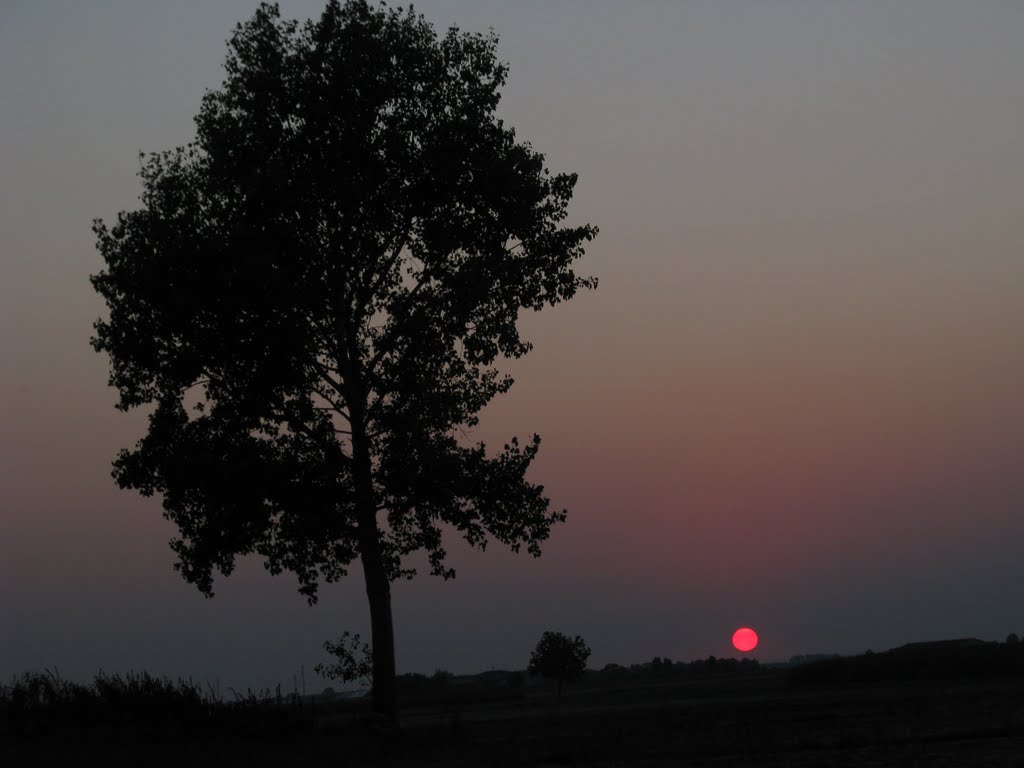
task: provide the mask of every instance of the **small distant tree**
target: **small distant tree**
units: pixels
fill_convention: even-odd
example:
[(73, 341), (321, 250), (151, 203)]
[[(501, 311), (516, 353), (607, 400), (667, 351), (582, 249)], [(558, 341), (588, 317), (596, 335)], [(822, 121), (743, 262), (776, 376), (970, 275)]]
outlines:
[(326, 641), (322, 647), (337, 660), (333, 663), (327, 664), (319, 663), (314, 668), (317, 673), (325, 678), (345, 683), (359, 681), (369, 685), (373, 685), (373, 654), (369, 645), (360, 641), (360, 634), (351, 634), (345, 630), (337, 642)]
[(545, 631), (531, 655), (528, 671), (557, 681), (559, 698), (561, 697), (564, 683), (581, 677), (586, 668), (586, 663), (592, 650), (587, 646), (582, 638), (578, 635), (571, 639), (562, 633)]
[(1006, 639), (1006, 644), (1016, 644), (1020, 642), (1019, 636), (1015, 633), (1010, 633)]

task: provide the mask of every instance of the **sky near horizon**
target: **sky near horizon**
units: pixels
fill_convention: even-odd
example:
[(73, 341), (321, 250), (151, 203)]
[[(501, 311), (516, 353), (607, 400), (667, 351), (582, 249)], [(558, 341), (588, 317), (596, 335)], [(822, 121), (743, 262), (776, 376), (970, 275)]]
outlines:
[[(557, 169), (580, 173), (570, 219), (601, 227), (578, 271), (599, 277), (599, 289), (521, 321), (535, 351), (508, 367), (517, 384), (488, 408), (473, 436), (494, 443), (539, 432), (544, 442), (531, 476), (568, 515), (537, 561), (493, 546), (482, 554), (452, 543), (453, 582), (427, 577), (394, 586), (398, 671), (521, 669), (544, 629), (583, 635), (593, 649), (591, 665), (731, 655), (732, 630), (750, 624), (762, 638), (755, 657), (771, 661), (802, 653), (874, 651), (917, 640), (1024, 634), (1024, 406), (1024, 3), (927, 0), (886, 3), (709, 1), (641, 3), (426, 0), (415, 7), (439, 28), (496, 29), (510, 72), (500, 114)], [(115, 412), (106, 359), (89, 348), (92, 322), (105, 311), (87, 278), (101, 268), (89, 222), (138, 205), (138, 153), (187, 143), (203, 91), (221, 83), (226, 37), (256, 7), (254, 2), (13, 2), (0, 9), (0, 677), (50, 666), (71, 677), (131, 669), (252, 688), (289, 684), (302, 668), (312, 691), (327, 684), (312, 673), (324, 642), (346, 630), (370, 634), (359, 568), (308, 608), (290, 575), (272, 578), (249, 559), (206, 600), (176, 574), (158, 501), (115, 489), (109, 462), (143, 433), (144, 418)], [(322, 2), (282, 1), (285, 18), (318, 16)]]

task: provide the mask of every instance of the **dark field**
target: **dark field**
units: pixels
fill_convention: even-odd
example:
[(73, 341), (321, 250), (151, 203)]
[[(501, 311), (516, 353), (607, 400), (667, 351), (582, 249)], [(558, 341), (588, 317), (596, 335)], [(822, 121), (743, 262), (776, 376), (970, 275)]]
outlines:
[(594, 766), (635, 765), (750, 766), (949, 765), (1024, 766), (1024, 686), (1020, 682), (964, 681), (832, 685), (806, 690), (789, 685), (783, 672), (767, 672), (741, 677), (639, 684), (635, 687), (583, 690), (567, 695), (560, 706), (549, 697), (529, 696), (522, 702), (467, 705), (462, 712), (410, 711), (406, 716), (402, 748), (395, 751), (397, 765)]
[(834, 668), (822, 679), (766, 669), (722, 675), (661, 676), (590, 674), (558, 700), (551, 687), (455, 686), (404, 707), (400, 731), (373, 721), (366, 701), (307, 702), (300, 706), (255, 701), (200, 707), (151, 706), (147, 714), (134, 706), (74, 709), (74, 705), (18, 711), (6, 698), (0, 764), (104, 765), (297, 766), (663, 766), (831, 766), (864, 765), (937, 766), (1024, 766), (1024, 677), (998, 674), (949, 675), (919, 679), (854, 681), (848, 671), (838, 680)]

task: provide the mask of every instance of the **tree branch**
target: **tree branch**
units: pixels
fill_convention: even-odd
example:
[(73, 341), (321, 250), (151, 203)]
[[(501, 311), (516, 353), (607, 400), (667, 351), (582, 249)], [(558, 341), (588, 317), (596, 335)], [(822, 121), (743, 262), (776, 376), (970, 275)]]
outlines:
[(212, 383), (212, 378), (207, 378), (198, 380), (180, 389), (179, 393), (179, 397), (183, 396), (190, 390), (195, 387), (205, 385)]
[(336, 370), (325, 364), (318, 361), (313, 361), (313, 365), (317, 368), (320, 374), (320, 378), (341, 398), (341, 402), (335, 402), (332, 398), (328, 397), (323, 393), (318, 391), (317, 394), (330, 404), (335, 412), (351, 424), (351, 418), (341, 403), (345, 402), (345, 392), (343, 387), (341, 381), (336, 381), (331, 377), (330, 373)]
[(409, 240), (409, 229), (411, 225), (411, 218), (406, 221), (399, 235), (389, 257), (384, 265), (378, 270), (371, 286), (366, 290), (365, 294), (359, 297), (360, 306), (357, 310), (361, 313), (367, 301), (376, 294), (381, 284), (387, 275), (400, 258), (402, 252), (408, 244)]
[[(408, 305), (411, 301), (427, 283), (431, 282), (433, 278), (428, 274), (426, 269), (424, 269), (419, 280), (413, 288), (409, 290), (402, 299), (403, 305)], [(390, 345), (384, 345), (374, 351), (374, 355), (368, 363), (366, 369), (369, 375), (376, 376), (376, 370), (378, 365), (384, 354), (394, 350), (394, 344)]]

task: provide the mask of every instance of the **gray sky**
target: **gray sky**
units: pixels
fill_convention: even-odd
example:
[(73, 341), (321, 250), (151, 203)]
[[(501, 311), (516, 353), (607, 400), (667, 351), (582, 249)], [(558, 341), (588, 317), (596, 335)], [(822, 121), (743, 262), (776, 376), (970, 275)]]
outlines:
[[(523, 667), (543, 629), (583, 634), (594, 650), (592, 664), (728, 654), (731, 630), (749, 623), (763, 636), (758, 658), (885, 648), (914, 640), (1024, 632), (1018, 544), (1024, 534), (1024, 165), (1024, 4), (1011, 2), (518, 2), (434, 0), (416, 6), (440, 27), (495, 28), (511, 70), (501, 113), (556, 169), (580, 172), (572, 218), (602, 227), (581, 269), (601, 278), (600, 290), (523, 321), (537, 349), (512, 367), (517, 386), (489, 409), (476, 434), (492, 443), (538, 431), (545, 441), (533, 475), (571, 516), (536, 562), (492, 548), (482, 555), (451, 545), (460, 578), (446, 584), (428, 577), (396, 587), (394, 604), (400, 672)], [(177, 577), (158, 501), (116, 491), (109, 474), (112, 457), (142, 434), (144, 419), (115, 412), (104, 359), (88, 347), (91, 325), (104, 309), (86, 279), (100, 268), (89, 221), (136, 206), (138, 153), (186, 143), (204, 89), (219, 85), (227, 35), (256, 5), (248, 2), (8, 2), (0, 8), (0, 404), (0, 675), (54, 665), (70, 676), (135, 669), (243, 687), (287, 684), (303, 665), (311, 687), (322, 642), (346, 629), (369, 633), (360, 577), (325, 590), (320, 606), (308, 608), (289, 577), (270, 579), (257, 561), (247, 562), (207, 601)], [(282, 2), (285, 17), (319, 15), (319, 2)]]

